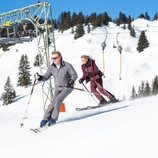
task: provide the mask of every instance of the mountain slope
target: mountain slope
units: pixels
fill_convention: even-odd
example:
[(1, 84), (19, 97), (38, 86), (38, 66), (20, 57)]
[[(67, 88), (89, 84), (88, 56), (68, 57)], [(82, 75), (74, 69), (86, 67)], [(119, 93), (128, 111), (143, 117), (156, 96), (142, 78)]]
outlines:
[(93, 158), (106, 156), (110, 158), (119, 157), (139, 158), (141, 157), (146, 158), (150, 157), (155, 158), (158, 156), (158, 150), (157, 152), (158, 145), (157, 141), (158, 137), (158, 128), (157, 124), (158, 116), (158, 106), (157, 108), (158, 96), (148, 98), (144, 98), (133, 101), (128, 101), (109, 105), (109, 106), (94, 110), (81, 112), (73, 112), (61, 113), (59, 121), (55, 126), (49, 128), (41, 133), (36, 134), (28, 129), (34, 127), (38, 124), (41, 118), (40, 113), (40, 107), (30, 107), (28, 117), (25, 121), (23, 128), (20, 128), (21, 109), (16, 107), (2, 107), (0, 114), (1, 133), (0, 142), (1, 146), (0, 156), (4, 158), (14, 157), (19, 158), (26, 158), (37, 157), (35, 158), (52, 157), (61, 158), (63, 157), (68, 158), (77, 157), (75, 158), (84, 157), (89, 157)]
[[(18, 65), (22, 54), (27, 54), (31, 65), (32, 79), (35, 72), (40, 72), (39, 69), (32, 66), (37, 52), (37, 43), (36, 39), (29, 43), (19, 44), (12, 46), (8, 52), (4, 52), (0, 49), (0, 72), (1, 76), (0, 85), (0, 94), (2, 94), (4, 85), (9, 75), (17, 94), (16, 101), (8, 106), (2, 106), (2, 101), (0, 101), (0, 123), (1, 127), (0, 134), (0, 157), (5, 158), (15, 157), (16, 158), (34, 158), (53, 157), (57, 158), (88, 157), (94, 158), (99, 157), (105, 157), (112, 158), (116, 157), (129, 158), (150, 158), (148, 157), (156, 158), (158, 154), (157, 150), (158, 146), (157, 140), (158, 138), (157, 115), (158, 109), (157, 104), (158, 100), (157, 96), (132, 101), (128, 101), (133, 85), (137, 88), (140, 84), (142, 80), (151, 82), (151, 81), (157, 73), (157, 64), (158, 54), (156, 50), (158, 49), (158, 21), (151, 22), (139, 19), (132, 23), (139, 31), (137, 31), (138, 36), (141, 29), (146, 31), (151, 46), (141, 53), (136, 52), (138, 38), (131, 38), (128, 30), (124, 30), (112, 23), (107, 27), (108, 32), (107, 45), (104, 52), (105, 62), (105, 74), (106, 78), (103, 77), (104, 87), (115, 95), (116, 97), (122, 99), (125, 95), (126, 101), (110, 105), (103, 108), (87, 111), (79, 112), (75, 111), (75, 107), (82, 107), (96, 104), (92, 98), (88, 93), (75, 90), (64, 100), (67, 112), (61, 114), (57, 125), (39, 134), (35, 134), (28, 129), (37, 127), (42, 118), (43, 114), (41, 83), (37, 84), (32, 95), (27, 114), (28, 118), (24, 122), (24, 128), (19, 127), (28, 103), (29, 97), (32, 87), (25, 88), (21, 87), (17, 87)], [(103, 55), (101, 45), (105, 38), (105, 27), (100, 27), (85, 35), (81, 38), (74, 40), (73, 35), (69, 32), (72, 30), (67, 30), (62, 34), (56, 31), (55, 36), (57, 49), (62, 52), (64, 60), (71, 62), (78, 74), (79, 78), (82, 77), (80, 56), (84, 54), (87, 54), (94, 58), (99, 68), (103, 71)], [(120, 55), (113, 45), (116, 45), (116, 35), (120, 31), (119, 42), (123, 48), (122, 57), (122, 71), (121, 76), (122, 80), (119, 80), (120, 66)], [(81, 88), (83, 87), (77, 81), (75, 86)], [(86, 84), (88, 88), (90, 84)]]

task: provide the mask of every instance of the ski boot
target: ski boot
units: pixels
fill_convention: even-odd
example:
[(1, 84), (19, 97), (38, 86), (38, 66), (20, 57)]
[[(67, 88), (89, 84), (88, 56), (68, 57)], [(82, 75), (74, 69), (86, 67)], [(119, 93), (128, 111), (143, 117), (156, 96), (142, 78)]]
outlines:
[(52, 125), (56, 124), (56, 120), (55, 120), (51, 118), (48, 122), (48, 126), (52, 126)]
[(109, 103), (115, 103), (120, 101), (114, 97), (112, 99), (111, 97)]
[(46, 125), (48, 122), (48, 120), (43, 120), (40, 122), (40, 126), (41, 128), (45, 126), (46, 126)]
[(100, 106), (108, 103), (103, 97), (102, 99), (98, 105)]

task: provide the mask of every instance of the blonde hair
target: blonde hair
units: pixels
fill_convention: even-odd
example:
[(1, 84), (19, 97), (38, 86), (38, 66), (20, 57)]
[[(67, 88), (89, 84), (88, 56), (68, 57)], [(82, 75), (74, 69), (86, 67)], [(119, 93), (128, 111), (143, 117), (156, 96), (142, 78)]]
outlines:
[(62, 57), (61, 52), (57, 51), (53, 51), (52, 54), (52, 55), (56, 54), (60, 57)]
[(93, 59), (89, 56), (87, 55), (82, 55), (81, 58), (85, 58), (85, 59), (89, 60)]

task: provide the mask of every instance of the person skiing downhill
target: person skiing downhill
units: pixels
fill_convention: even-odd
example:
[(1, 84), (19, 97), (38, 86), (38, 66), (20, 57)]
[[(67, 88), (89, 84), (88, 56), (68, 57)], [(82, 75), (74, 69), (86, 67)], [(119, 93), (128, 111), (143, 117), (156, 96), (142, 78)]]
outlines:
[[(96, 97), (99, 101), (99, 105), (106, 104), (107, 102), (104, 97), (99, 93), (101, 93), (106, 96), (109, 100), (109, 102), (115, 102), (119, 101), (115, 98), (116, 97), (109, 92), (103, 88), (103, 84), (102, 77), (104, 75), (98, 68), (95, 62), (95, 60), (93, 60), (90, 56), (86, 55), (82, 55), (81, 58), (81, 60), (83, 64), (81, 66), (83, 74), (82, 78), (79, 79), (79, 83), (82, 84), (83, 84), (83, 83), (85, 79), (87, 84), (90, 80), (90, 87), (91, 91)], [(97, 90), (98, 88), (99, 92)]]
[(37, 79), (39, 81), (44, 81), (48, 80), (52, 75), (54, 79), (55, 89), (53, 99), (51, 103), (46, 110), (46, 111), (42, 120), (40, 123), (40, 127), (44, 127), (47, 123), (48, 126), (54, 125), (56, 122), (58, 120), (60, 107), (63, 101), (73, 90), (74, 83), (78, 76), (75, 70), (71, 64), (65, 61), (63, 61), (61, 53), (58, 51), (53, 51), (52, 54), (52, 58), (53, 62), (52, 65), (49, 66), (47, 71), (43, 76), (38, 74)]

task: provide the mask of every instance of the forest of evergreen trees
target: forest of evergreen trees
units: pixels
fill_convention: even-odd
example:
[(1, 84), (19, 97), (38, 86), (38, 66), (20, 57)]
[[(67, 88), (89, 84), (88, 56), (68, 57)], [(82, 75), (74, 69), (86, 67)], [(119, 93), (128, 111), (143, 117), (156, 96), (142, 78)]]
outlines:
[[(117, 18), (116, 19), (112, 19), (108, 14), (107, 12), (96, 14), (98, 13), (91, 13), (90, 15), (86, 15), (86, 17), (82, 12), (76, 13), (72, 13), (72, 15), (70, 11), (66, 12), (62, 12), (57, 20), (54, 20), (55, 28), (60, 29), (58, 30), (63, 31), (70, 28), (80, 24), (84, 24), (87, 25), (89, 23), (93, 25), (94, 27), (98, 27), (104, 25), (108, 25), (109, 22), (113, 22), (117, 24), (117, 25), (124, 24), (129, 24), (135, 19), (130, 16), (132, 15), (128, 15), (128, 16), (124, 13), (123, 12), (119, 12), (119, 14)], [(144, 13), (142, 13), (137, 17), (139, 18), (143, 18), (147, 20), (149, 20), (151, 19), (148, 13), (146, 11), (144, 15)], [(158, 18), (158, 13), (156, 13), (153, 19), (153, 20), (157, 20)]]
[[(66, 30), (75, 26), (79, 26), (91, 24), (94, 28), (104, 25), (108, 25), (109, 22), (113, 22), (117, 24), (117, 25), (124, 24), (131, 24), (131, 22), (135, 19), (129, 15), (128, 16), (124, 13), (120, 11), (117, 18), (113, 19), (111, 17), (106, 11), (102, 13), (98, 13), (98, 15), (96, 12), (92, 13), (89, 15), (85, 15), (81, 12), (77, 13), (73, 12), (72, 14), (70, 11), (64, 11), (59, 15), (58, 19), (53, 19), (54, 28), (57, 29), (62, 32), (65, 30)], [(19, 34), (23, 34), (23, 36), (30, 35), (32, 30), (36, 29), (35, 28), (33, 24), (29, 21), (25, 21), (20, 23), (16, 26), (17, 36), (22, 36)], [(149, 12), (144, 12), (146, 13), (142, 13), (137, 17), (139, 18), (143, 18), (149, 20), (151, 20), (151, 18), (148, 13)], [(4, 28), (0, 30), (0, 37), (7, 37), (7, 30), (8, 29)], [(153, 18), (152, 20), (157, 20), (158, 18), (158, 13), (156, 13)], [(9, 27), (9, 32), (11, 32), (14, 30), (12, 26)], [(42, 23), (45, 21), (42, 19), (40, 19), (40, 23)], [(51, 22), (48, 18), (48, 23), (52, 23)], [(36, 17), (37, 16), (33, 17), (36, 18)], [(25, 24), (25, 28), (24, 26)], [(75, 30), (74, 31), (75, 33)]]
[(151, 86), (147, 80), (146, 82), (144, 81), (143, 80), (138, 88), (138, 89), (136, 92), (134, 85), (132, 88), (131, 99), (137, 99), (135, 98), (145, 97), (153, 95), (157, 95), (158, 93), (158, 76), (156, 75), (154, 79), (152, 81)]

